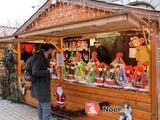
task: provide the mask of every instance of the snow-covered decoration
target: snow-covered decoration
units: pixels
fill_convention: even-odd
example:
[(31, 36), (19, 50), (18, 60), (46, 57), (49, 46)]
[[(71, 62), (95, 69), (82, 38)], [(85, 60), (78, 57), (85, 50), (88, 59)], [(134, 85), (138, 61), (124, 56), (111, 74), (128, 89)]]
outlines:
[(132, 110), (128, 102), (125, 102), (124, 104), (124, 108), (121, 110), (119, 120), (132, 120)]

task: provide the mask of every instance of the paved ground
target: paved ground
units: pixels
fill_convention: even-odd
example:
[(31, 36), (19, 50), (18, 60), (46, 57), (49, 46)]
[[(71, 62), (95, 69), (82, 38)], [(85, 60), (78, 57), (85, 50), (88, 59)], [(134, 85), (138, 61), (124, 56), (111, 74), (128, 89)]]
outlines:
[[(1, 100), (1, 97), (0, 99), (0, 120), (38, 120), (38, 116), (36, 108), (26, 105), (20, 104), (11, 103), (11, 102), (5, 100)], [(64, 120), (66, 119), (55, 117), (53, 118), (52, 116), (51, 120)]]

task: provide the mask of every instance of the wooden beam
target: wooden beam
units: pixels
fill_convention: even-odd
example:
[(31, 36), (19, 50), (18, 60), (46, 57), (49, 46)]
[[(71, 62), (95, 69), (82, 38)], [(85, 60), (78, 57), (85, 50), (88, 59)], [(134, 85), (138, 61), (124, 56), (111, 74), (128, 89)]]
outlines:
[[(114, 25), (113, 23), (121, 24), (122, 22), (126, 22), (128, 21), (130, 24), (130, 21), (127, 20), (131, 20), (135, 20), (139, 22), (140, 23), (146, 24), (142, 19), (127, 12), (128, 13), (124, 12), (126, 13), (122, 13), (110, 15), (106, 15), (99, 17), (91, 19), (84, 20), (73, 22), (65, 23), (61, 25), (57, 25), (51, 26), (48, 28), (44, 28), (42, 29), (29, 32), (22, 33), (17, 36), (20, 38), (25, 38), (29, 36), (36, 36), (42, 34), (40, 35), (44, 35), (51, 32), (52, 36), (56, 36), (60, 34), (61, 33), (61, 37), (65, 37), (61, 32), (68, 31), (76, 29), (80, 29), (84, 27), (86, 27), (95, 26), (95, 30), (97, 25), (97, 27), (100, 26), (109, 25)], [(140, 27), (139, 23), (138, 25), (134, 24), (136, 25), (129, 26), (130, 30), (132, 26), (133, 29), (134, 28), (138, 28)], [(125, 24), (125, 26), (122, 26), (121, 30), (126, 28), (128, 29), (128, 26), (126, 25), (130, 25), (129, 24)], [(87, 32), (86, 30), (86, 34), (91, 31), (88, 30)], [(107, 26), (105, 30), (108, 30), (107, 28)], [(94, 32), (99, 32), (98, 30)], [(133, 19), (128, 19), (128, 18), (132, 18)], [(109, 30), (111, 31), (113, 30), (111, 29)], [(112, 28), (111, 26), (109, 27)]]
[(151, 60), (150, 67), (150, 84), (151, 100), (151, 104), (152, 118), (150, 119), (154, 120), (158, 120), (158, 91), (157, 82), (158, 84), (157, 74), (160, 74), (160, 73), (157, 73), (157, 50), (156, 52), (158, 45), (157, 47), (157, 43), (158, 39), (157, 39), (155, 34), (159, 33), (158, 32), (157, 22), (153, 21), (151, 25), (151, 26), (152, 29), (151, 34), (153, 34), (153, 36), (151, 36), (151, 51), (150, 62)]
[[(20, 43), (18, 41), (17, 45), (16, 50), (18, 54), (17, 55), (17, 75), (19, 81), (21, 77), (21, 56), (20, 52), (21, 54), (20, 47)], [(18, 81), (17, 82), (18, 84)]]
[[(60, 85), (64, 80), (64, 67), (60, 67)], [(61, 38), (59, 42), (59, 46), (62, 51), (58, 52), (61, 54), (63, 53), (63, 38)]]

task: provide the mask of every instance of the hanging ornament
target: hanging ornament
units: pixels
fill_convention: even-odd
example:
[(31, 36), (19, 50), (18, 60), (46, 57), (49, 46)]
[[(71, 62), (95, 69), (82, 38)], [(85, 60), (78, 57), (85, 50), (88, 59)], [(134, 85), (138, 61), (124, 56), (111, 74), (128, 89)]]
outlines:
[(138, 38), (137, 36), (133, 36), (135, 37), (131, 38), (131, 42), (129, 44), (130, 47), (136, 47), (141, 46), (144, 42), (145, 41), (144, 38)]

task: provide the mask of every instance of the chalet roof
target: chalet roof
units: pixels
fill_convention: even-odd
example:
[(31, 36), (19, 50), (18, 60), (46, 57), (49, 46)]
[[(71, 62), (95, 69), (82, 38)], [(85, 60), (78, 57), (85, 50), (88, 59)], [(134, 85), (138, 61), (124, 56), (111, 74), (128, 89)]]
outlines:
[[(148, 18), (149, 15), (154, 17), (153, 18), (153, 19), (157, 19), (157, 16), (160, 15), (160, 11), (146, 9), (144, 8), (139, 8), (131, 6), (123, 5), (112, 3), (102, 2), (104, 1), (90, 0), (64, 0), (62, 1), (69, 4), (74, 4), (87, 7), (94, 8), (101, 10), (107, 11), (111, 10), (112, 11), (120, 13), (119, 12), (133, 11), (133, 12), (138, 14), (142, 16), (144, 16)], [(22, 30), (23, 30), (30, 24), (35, 20), (44, 12), (50, 8), (52, 4), (52, 0), (48, 0), (40, 9), (25, 22), (16, 32), (16, 34), (18, 34), (22, 32), (23, 34)], [(57, 2), (61, 2), (62, 0), (57, 0)]]
[(4, 26), (0, 26), (0, 37), (3, 37), (13, 35), (17, 30), (17, 28)]

